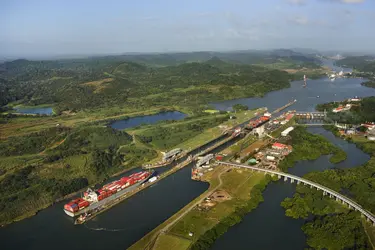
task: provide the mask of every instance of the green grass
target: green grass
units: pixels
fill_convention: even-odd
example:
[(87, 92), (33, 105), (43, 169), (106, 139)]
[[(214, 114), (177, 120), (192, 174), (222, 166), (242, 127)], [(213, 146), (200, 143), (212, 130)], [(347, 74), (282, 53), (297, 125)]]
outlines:
[(251, 189), (262, 180), (265, 178), (263, 174), (255, 173), (248, 170), (233, 170), (223, 174), (222, 177), (223, 185), (218, 189), (227, 191), (232, 198), (229, 200), (219, 203), (214, 207), (208, 211), (201, 211), (194, 209), (191, 211), (173, 226), (170, 232), (173, 234), (178, 235), (182, 237), (186, 237), (191, 232), (195, 233), (192, 238), (196, 240), (204, 233), (215, 225), (221, 220), (232, 213), (235, 207), (239, 206), (248, 200), (251, 199), (250, 194)]
[(212, 114), (221, 112), (218, 110), (204, 110), (205, 113), (211, 113)]
[(185, 119), (181, 121), (160, 123), (155, 126), (144, 126), (139, 129), (131, 131), (127, 130), (131, 133), (138, 135), (141, 141), (148, 144), (153, 146), (155, 149), (160, 150), (166, 151), (174, 148), (184, 142), (202, 133), (206, 129), (216, 126), (222, 123), (228, 119), (228, 115), (206, 115), (208, 116), (199, 117), (195, 118)]
[(32, 154), (30, 155), (14, 156), (4, 157), (0, 157), (0, 169), (6, 170), (7, 171), (24, 166), (27, 162), (27, 164), (32, 164), (41, 160), (42, 158), (40, 155), (36, 154)]
[(174, 250), (179, 250), (188, 249), (189, 245), (190, 247), (191, 242), (190, 240), (172, 235), (169, 235), (165, 234), (159, 236), (157, 241), (153, 249), (158, 250), (167, 250), (165, 249)]
[[(214, 126), (216, 127), (206, 129), (201, 133), (200, 134), (181, 143), (176, 146), (176, 148), (182, 148), (187, 150), (189, 149), (193, 149), (205, 144), (206, 142), (214, 139), (218, 137), (222, 134), (223, 130), (218, 126)], [(242, 111), (235, 113), (236, 119), (231, 119), (227, 121), (222, 123), (221, 125), (226, 126), (229, 128), (234, 127), (237, 125), (242, 123), (254, 117), (256, 112), (261, 112), (261, 108), (256, 110), (252, 110)]]

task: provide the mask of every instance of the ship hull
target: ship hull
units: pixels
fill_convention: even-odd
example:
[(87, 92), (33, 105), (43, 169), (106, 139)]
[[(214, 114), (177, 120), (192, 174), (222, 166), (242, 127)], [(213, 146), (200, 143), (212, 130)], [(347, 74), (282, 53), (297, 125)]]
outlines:
[(64, 211), (67, 215), (71, 217), (75, 217), (80, 215), (91, 211), (96, 209), (100, 209), (103, 206), (112, 201), (121, 197), (127, 193), (134, 190), (142, 184), (146, 182), (151, 176), (152, 178), (152, 173), (150, 176), (139, 182), (131, 186), (119, 191), (116, 193), (100, 201), (92, 203), (87, 207), (76, 212), (72, 212), (65, 209), (64, 210)]

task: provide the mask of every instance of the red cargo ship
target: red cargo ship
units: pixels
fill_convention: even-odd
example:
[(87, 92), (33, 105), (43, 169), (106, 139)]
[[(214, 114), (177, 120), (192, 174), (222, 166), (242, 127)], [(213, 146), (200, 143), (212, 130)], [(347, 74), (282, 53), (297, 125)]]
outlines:
[(262, 125), (270, 120), (270, 114), (267, 114), (266, 112), (266, 114), (255, 120), (250, 121), (248, 125), (244, 128), (251, 130), (252, 130)]
[(88, 189), (84, 193), (84, 197), (75, 199), (64, 205), (64, 212), (70, 216), (73, 217), (77, 216), (81, 214), (97, 208), (107, 203), (108, 202), (118, 198), (121, 196), (134, 189), (146, 181), (153, 173), (153, 171), (144, 171), (136, 173), (129, 176), (123, 177), (119, 180), (117, 180), (105, 185), (101, 188), (97, 190)]

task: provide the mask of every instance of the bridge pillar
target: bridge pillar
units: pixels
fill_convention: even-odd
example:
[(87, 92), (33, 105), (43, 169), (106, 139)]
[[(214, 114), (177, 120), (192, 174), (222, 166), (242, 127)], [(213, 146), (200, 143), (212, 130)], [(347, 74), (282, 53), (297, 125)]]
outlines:
[(278, 175), (278, 179), (281, 179), (281, 175)]
[(325, 196), (327, 194), (324, 190), (323, 192), (323, 196)]
[(311, 184), (310, 188), (312, 189), (313, 187)]
[(285, 176), (284, 179), (284, 181), (287, 181), (288, 179), (289, 178)]
[(344, 200), (342, 200), (342, 203), (343, 205), (346, 204)]
[(348, 208), (351, 209), (352, 208), (350, 204), (348, 204)]
[(292, 177), (291, 179), (291, 183), (294, 183), (294, 179)]
[(298, 179), (297, 184), (298, 185), (301, 183)]
[(341, 200), (337, 197), (336, 196), (336, 201), (340, 201)]
[(334, 196), (331, 194), (329, 194), (329, 197), (332, 198)]

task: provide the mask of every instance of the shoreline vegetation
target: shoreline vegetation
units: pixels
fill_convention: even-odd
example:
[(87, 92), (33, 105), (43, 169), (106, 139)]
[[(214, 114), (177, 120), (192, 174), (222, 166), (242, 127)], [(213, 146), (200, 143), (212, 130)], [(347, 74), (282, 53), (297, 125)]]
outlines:
[[(300, 218), (307, 220), (302, 229), (306, 235), (309, 246), (318, 249), (322, 248), (333, 249), (353, 248), (358, 249), (369, 249), (375, 245), (375, 232), (369, 224), (361, 218), (359, 213), (348, 209), (326, 197), (322, 197), (318, 191), (307, 188), (303, 186), (297, 186), (296, 194), (291, 198), (286, 198), (281, 205), (285, 208), (287, 216), (297, 219)], [(371, 155), (370, 161), (363, 165), (348, 169), (339, 170), (335, 169), (326, 170), (322, 172), (312, 172), (303, 177), (328, 187), (338, 192), (343, 192), (355, 200), (365, 208), (374, 213), (375, 203), (371, 197), (375, 191), (375, 187), (371, 184), (374, 180), (372, 174), (375, 170), (375, 142), (369, 141), (362, 136), (352, 136), (348, 141), (355, 144), (363, 151)], [(338, 129), (333, 126), (324, 126), (325, 129), (332, 132), (335, 136), (339, 137)]]
[(288, 168), (293, 167), (298, 161), (305, 160), (314, 160), (318, 159), (322, 155), (331, 155), (330, 162), (334, 163), (338, 163), (346, 159), (346, 153), (341, 149), (335, 146), (330, 142), (324, 136), (320, 135), (314, 135), (307, 132), (306, 128), (298, 126), (291, 133), (291, 139), (290, 143), (293, 148), (293, 152), (287, 156), (284, 160), (280, 162), (279, 167), (281, 170), (286, 172)]

